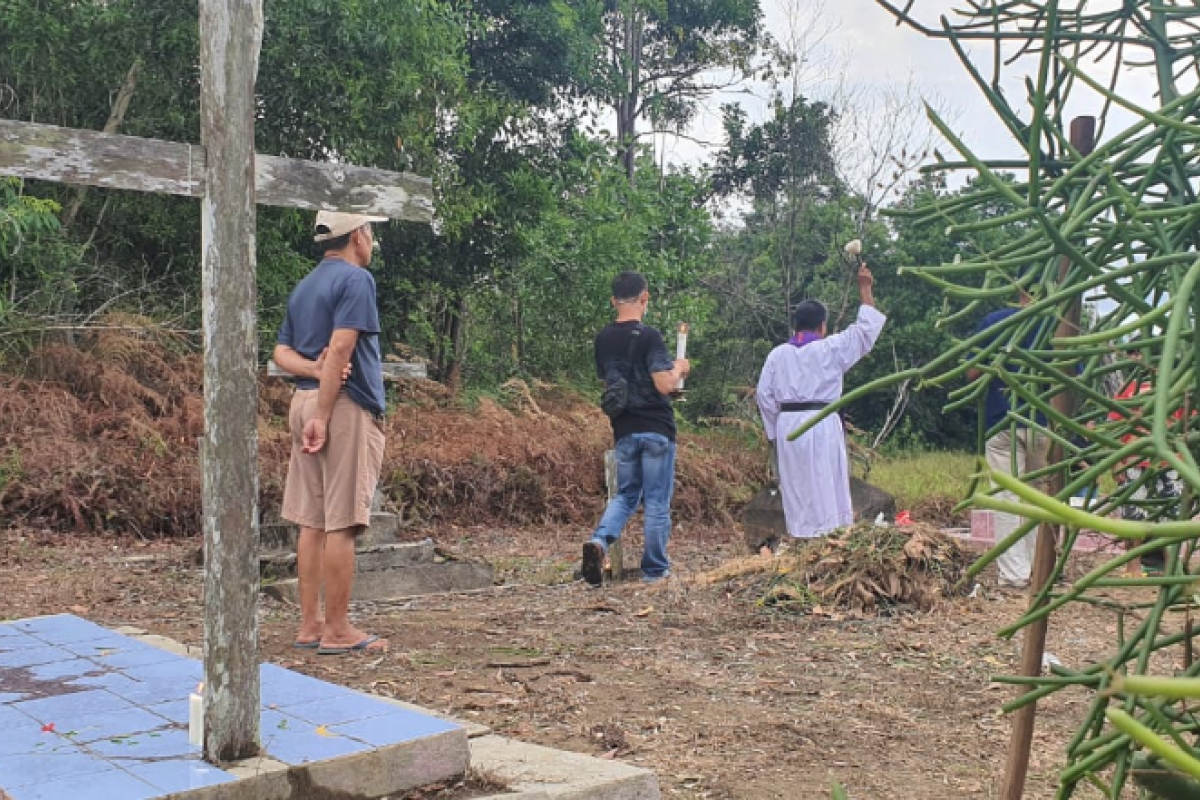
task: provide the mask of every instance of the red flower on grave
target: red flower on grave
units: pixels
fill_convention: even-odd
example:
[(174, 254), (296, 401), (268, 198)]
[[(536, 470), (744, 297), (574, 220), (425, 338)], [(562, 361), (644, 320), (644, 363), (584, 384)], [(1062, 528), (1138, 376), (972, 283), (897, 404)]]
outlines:
[(44, 732), (51, 732), (51, 733), (55, 732), (55, 723), (51, 722), (43, 725), (41, 730)]

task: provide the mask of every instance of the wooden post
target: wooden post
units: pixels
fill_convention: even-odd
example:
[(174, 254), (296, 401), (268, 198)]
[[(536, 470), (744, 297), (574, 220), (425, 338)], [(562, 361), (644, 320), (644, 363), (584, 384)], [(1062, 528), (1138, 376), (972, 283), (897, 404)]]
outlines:
[(206, 152), (205, 189), (202, 206), (205, 438), (203, 465), (203, 523), (205, 539), (205, 660), (204, 757), (218, 764), (254, 756), (259, 752), (260, 690), (256, 612), (259, 589), (258, 540), (257, 344), (256, 316), (254, 90), (263, 24), (261, 0), (200, 0), (201, 136)]
[[(618, 495), (618, 477), (615, 450), (606, 450), (604, 458), (606, 484), (609, 502)], [(611, 567), (612, 580), (619, 581), (623, 579), (623, 558), (622, 539), (619, 538), (608, 547), (608, 555)]]
[[(1001, 800), (1018, 800), (1022, 797), (1029, 763), (1036, 717), (1036, 703), (1030, 703), (1014, 713)], [(1031, 580), (1032, 597), (1030, 611), (1036, 608), (1037, 590), (1046, 584), (1055, 564), (1058, 526), (1043, 522), (1038, 529)], [(1034, 677), (1041, 674), (1048, 627), (1048, 617), (1043, 617), (1024, 629), (1021, 657), (1020, 675)], [(1094, 150), (1095, 117), (1081, 116), (1071, 122), (1070, 139), (1073, 147), (1084, 157)], [(1060, 321), (1056, 331), (1057, 338), (1076, 336), (1080, 330), (1081, 301), (1076, 299)], [(1073, 392), (1065, 391), (1052, 398), (1052, 405), (1056, 411), (1068, 417), (1073, 416), (1076, 400)], [(1065, 467), (1050, 476), (1048, 492), (1056, 495), (1066, 485)], [(1054, 442), (1049, 450), (1048, 463), (1059, 463), (1065, 458), (1061, 443)], [(1070, 264), (1064, 257), (1059, 264), (1058, 285), (1065, 283)], [(1035, 687), (1029, 684), (1021, 693), (1032, 691)]]

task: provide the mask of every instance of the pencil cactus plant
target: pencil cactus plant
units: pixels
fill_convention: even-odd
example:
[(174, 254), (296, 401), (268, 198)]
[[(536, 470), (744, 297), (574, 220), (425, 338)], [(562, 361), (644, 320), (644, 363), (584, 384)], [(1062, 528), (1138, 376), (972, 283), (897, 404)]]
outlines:
[[(963, 234), (1020, 221), (1028, 232), (1002, 249), (969, 253), (952, 263), (913, 266), (911, 272), (945, 290), (945, 320), (974, 315), (1024, 289), (1030, 302), (988, 332), (965, 339), (933, 362), (850, 393), (841, 401), (911, 378), (923, 385), (955, 385), (952, 404), (980, 408), (980, 439), (1016, 423), (1044, 432), (1053, 442), (1051, 464), (1026, 478), (1055, 477), (1046, 493), (999, 475), (981, 476), (971, 501), (975, 506), (1017, 512), (1031, 521), (978, 563), (977, 570), (1040, 521), (1063, 524), (1062, 546), (1052, 575), (1028, 614), (1004, 631), (1007, 636), (1076, 602), (1101, 604), (1119, 615), (1117, 642), (1091, 665), (1053, 668), (1051, 675), (1009, 679), (1032, 688), (1006, 707), (1009, 711), (1058, 691), (1090, 689), (1090, 710), (1069, 746), (1057, 796), (1070, 797), (1085, 782), (1118, 799), (1132, 780), (1157, 797), (1195, 796), (1200, 767), (1194, 699), (1147, 688), (1128, 676), (1171, 673), (1200, 677), (1200, 662), (1193, 658), (1191, 610), (1200, 600), (1190, 565), (1197, 545), (1200, 431), (1191, 415), (1200, 397), (1200, 354), (1195, 329), (1200, 310), (1200, 121), (1200, 4), (1178, 0), (1126, 0), (1122, 2), (977, 0), (938, 18), (943, 3), (875, 0), (900, 22), (951, 46), (1023, 156), (1010, 161), (984, 161), (931, 109), (930, 118), (954, 152), (939, 155), (932, 171), (966, 170), (977, 175), (982, 191), (899, 211), (927, 221), (939, 220)], [(1087, 528), (1131, 540), (1131, 547), (1057, 593), (1052, 586), (1080, 532)], [(1113, 518), (1118, 508), (1138, 503), (1145, 482), (1167, 468), (1178, 473), (1185, 488), (1180, 497), (1147, 504), (1143, 521)], [(1097, 491), (1106, 475), (1130, 462), (1148, 465), (1143, 478), (1099, 494), (1088, 511), (1070, 507), (1069, 499), (1081, 491)], [(1000, 381), (1017, 402), (997, 430), (985, 431), (982, 402), (989, 381)], [(1121, 577), (1129, 560), (1165, 545), (1169, 554), (1162, 577)], [(1097, 590), (1129, 585), (1154, 589), (1153, 602), (1126, 603), (1096, 596)], [(1103, 386), (1113, 378), (1151, 384), (1135, 401), (1116, 400)], [(1095, 114), (1094, 144), (1068, 131), (1068, 110)], [(971, 207), (1006, 202), (1012, 213), (973, 224), (960, 222)], [(982, 44), (991, 48), (990, 66), (981, 69), (968, 55)], [(1016, 503), (991, 496), (993, 484), (1018, 494)], [(1021, 103), (1005, 92), (1023, 85)], [(1078, 313), (1085, 301), (1090, 313), (1083, 324)], [(967, 381), (971, 367), (983, 374)]]

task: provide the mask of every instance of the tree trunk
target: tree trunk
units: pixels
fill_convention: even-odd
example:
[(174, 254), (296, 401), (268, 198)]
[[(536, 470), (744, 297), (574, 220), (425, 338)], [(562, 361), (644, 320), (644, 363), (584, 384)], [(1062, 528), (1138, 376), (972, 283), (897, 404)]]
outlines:
[[(1037, 703), (1029, 703), (1013, 713), (1008, 754), (1000, 797), (1004, 800), (1021, 800), (1027, 775), (1036, 720)], [(1038, 603), (1038, 592), (1048, 581), (1055, 565), (1058, 525), (1043, 521), (1038, 529), (1030, 587), (1032, 594), (1030, 612), (1047, 602)], [(1022, 642), (1020, 675), (1030, 677), (1041, 676), (1049, 619), (1043, 616), (1024, 629)], [(1072, 121), (1069, 134), (1070, 142), (1083, 157), (1091, 154), (1095, 144), (1095, 117), (1081, 116)], [(1080, 331), (1081, 302), (1077, 297), (1060, 320), (1056, 330), (1056, 338), (1078, 337)], [(1077, 399), (1073, 391), (1063, 391), (1051, 398), (1051, 404), (1064, 418), (1073, 418)], [(1066, 484), (1066, 467), (1049, 476), (1048, 494), (1055, 496)], [(1064, 457), (1062, 442), (1054, 440), (1047, 458), (1049, 464), (1061, 464)], [(1067, 257), (1059, 257), (1058, 285), (1065, 284), (1070, 265)], [(1073, 375), (1078, 361), (1063, 366), (1065, 375)], [(1027, 685), (1020, 692), (1025, 694), (1034, 690), (1035, 686)]]
[[(134, 60), (129, 69), (118, 92), (109, 116), (103, 129), (104, 133), (116, 133), (120, 128), (136, 87), (138, 77), (142, 64), (140, 57)], [(78, 188), (70, 205), (64, 214), (62, 224), (65, 229), (71, 227), (75, 221), (88, 192), (87, 185)]]
[(512, 349), (513, 369), (518, 374), (523, 373), (524, 361), (524, 348), (523, 344), (524, 334), (524, 324), (523, 309), (519, 293), (514, 286), (513, 297), (513, 325), (514, 329)]
[(465, 333), (467, 318), (467, 304), (465, 295), (459, 294), (450, 313), (449, 353), (447, 369), (445, 376), (445, 385), (456, 393), (460, 390), (462, 382), (462, 371), (465, 360)]
[(631, 186), (635, 181), (636, 126), (639, 95), (640, 68), (642, 55), (643, 24), (640, 12), (635, 5), (625, 17), (623, 44), (624, 52), (618, 57), (625, 70), (623, 92), (616, 105), (618, 140), (621, 161)]
[(441, 298), (442, 308), (435, 316), (437, 324), (433, 346), (433, 362), (435, 367), (437, 379), (446, 383), (450, 363), (452, 359), (451, 353), (452, 349), (449, 343), (451, 339), (453, 319), (450, 300)]

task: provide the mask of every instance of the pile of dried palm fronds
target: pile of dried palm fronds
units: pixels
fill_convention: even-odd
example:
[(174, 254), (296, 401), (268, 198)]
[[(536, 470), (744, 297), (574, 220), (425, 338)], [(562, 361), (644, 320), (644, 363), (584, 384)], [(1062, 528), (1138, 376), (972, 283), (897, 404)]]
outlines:
[(862, 612), (885, 612), (903, 605), (927, 611), (948, 595), (962, 591), (959, 582), (971, 559), (955, 538), (927, 525), (916, 524), (899, 527), (878, 527), (865, 522), (806, 543), (788, 546), (778, 554), (738, 559), (700, 577), (705, 584), (724, 583), (732, 593), (755, 597), (759, 604), (779, 610), (803, 613), (839, 610)]

